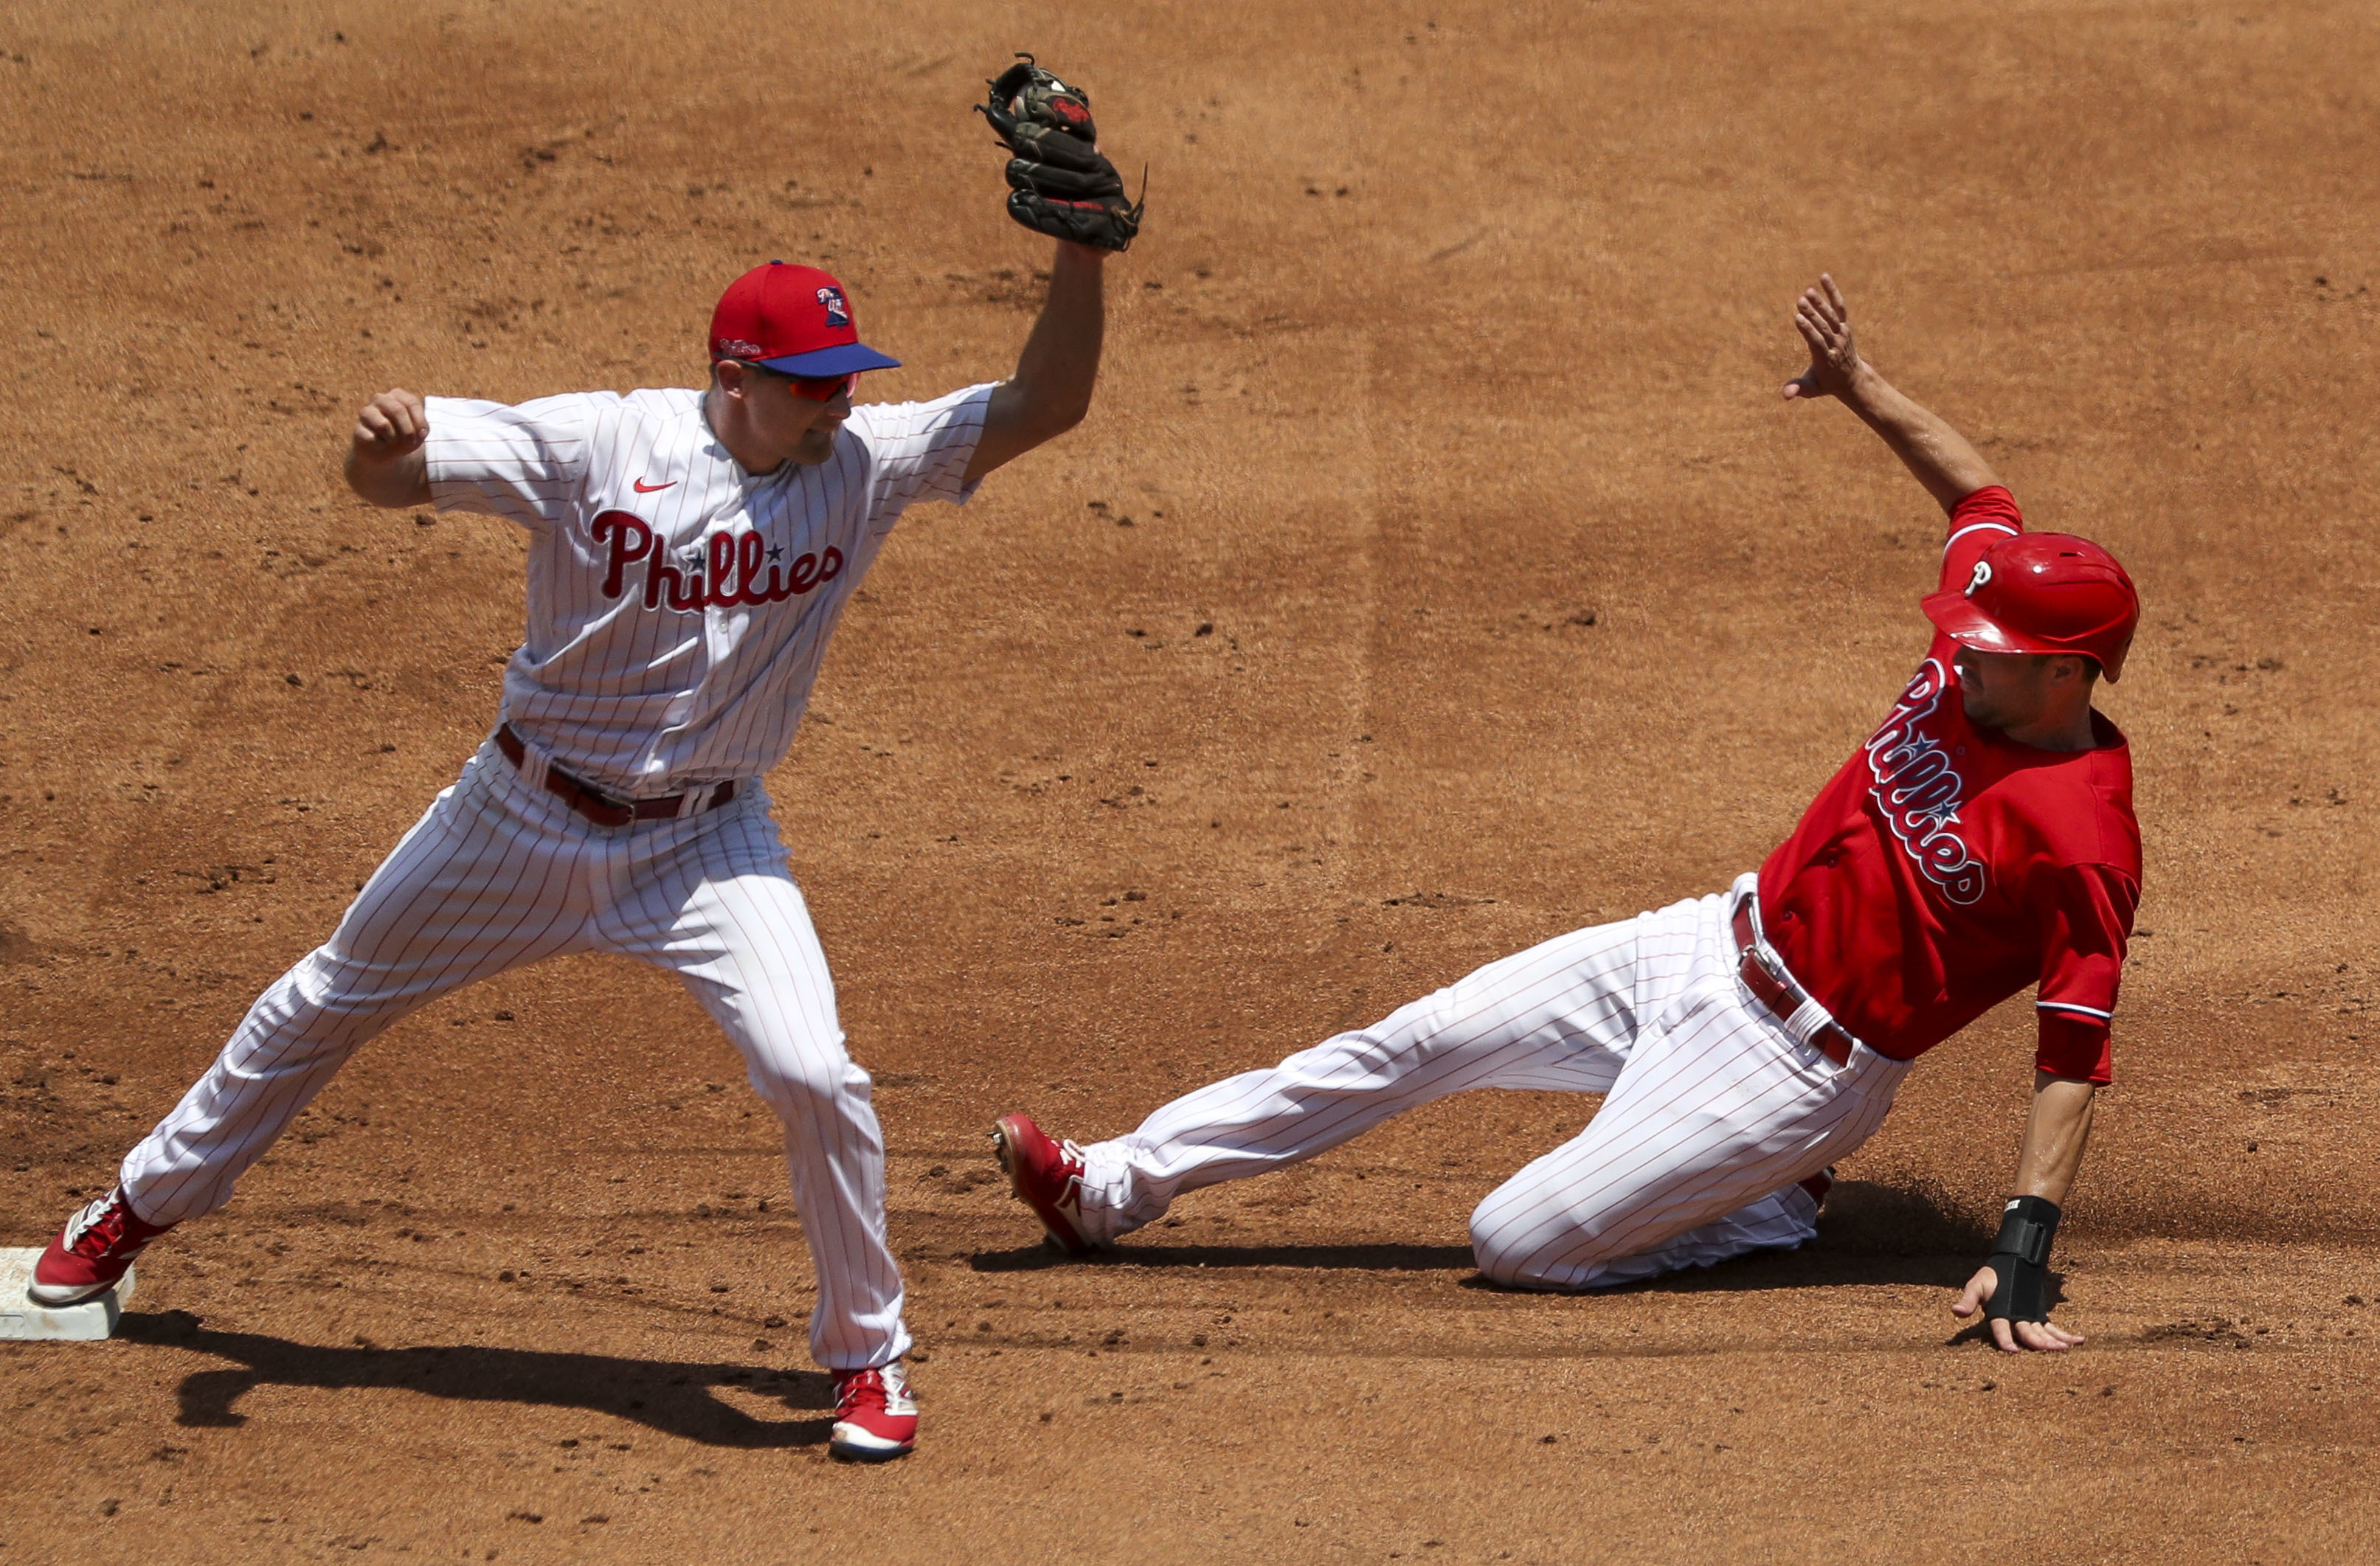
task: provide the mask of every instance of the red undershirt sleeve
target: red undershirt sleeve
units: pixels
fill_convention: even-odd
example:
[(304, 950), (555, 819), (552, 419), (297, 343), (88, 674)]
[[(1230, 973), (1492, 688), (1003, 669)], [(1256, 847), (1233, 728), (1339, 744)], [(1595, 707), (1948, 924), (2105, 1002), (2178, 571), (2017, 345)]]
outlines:
[(2102, 865), (2060, 866), (2052, 871), (2051, 904), (2037, 997), (2039, 1035), (2036, 1062), (2039, 1069), (2061, 1076), (2104, 1084), (2111, 1079), (2111, 1025), (2139, 891), (2137, 883), (2119, 869)]
[(1990, 544), (2024, 530), (2023, 517), (2010, 492), (2001, 485), (1990, 485), (1973, 492), (1957, 503), (1949, 519), (1940, 585), (1944, 590), (1965, 589), (1976, 561)]

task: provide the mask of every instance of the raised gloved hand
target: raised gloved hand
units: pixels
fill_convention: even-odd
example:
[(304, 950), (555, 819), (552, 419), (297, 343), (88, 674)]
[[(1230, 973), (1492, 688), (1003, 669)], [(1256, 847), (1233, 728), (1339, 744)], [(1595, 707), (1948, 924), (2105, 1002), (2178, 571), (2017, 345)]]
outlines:
[(1004, 171), (1011, 188), (1006, 210), (1018, 224), (1055, 238), (1113, 251), (1125, 250), (1138, 232), (1144, 204), (1127, 200), (1121, 179), (1110, 160), (1100, 153), (1087, 93), (1036, 65), (1032, 55), (1020, 54), (1016, 63), (990, 83), (989, 103), (977, 106), (1013, 155)]

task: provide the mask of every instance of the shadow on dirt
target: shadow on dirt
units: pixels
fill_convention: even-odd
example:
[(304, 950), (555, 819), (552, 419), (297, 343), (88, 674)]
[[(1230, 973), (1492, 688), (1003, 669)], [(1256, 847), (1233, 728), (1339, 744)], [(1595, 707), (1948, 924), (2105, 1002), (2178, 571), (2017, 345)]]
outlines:
[[(1996, 1229), (1985, 1218), (1958, 1209), (1945, 1194), (1928, 1184), (1893, 1186), (1847, 1180), (1834, 1185), (1820, 1217), (1818, 1237), (1801, 1251), (1755, 1255), (1607, 1292), (1725, 1292), (1852, 1284), (1912, 1283), (1955, 1288), (1964, 1283), (1988, 1249)], [(1069, 1256), (1049, 1244), (974, 1254), (968, 1266), (978, 1273), (1033, 1271), (1062, 1267), (1203, 1268), (1294, 1268), (1318, 1270), (1397, 1271), (1467, 1270), (1475, 1265), (1468, 1245), (1406, 1244), (1288, 1244), (1249, 1246), (1148, 1244), (1129, 1241), (1087, 1257)], [(1475, 1275), (1463, 1281), (1464, 1286), (1501, 1291), (1502, 1287)]]
[(1061, 1267), (1214, 1268), (1297, 1268), (1319, 1270), (1411, 1271), (1447, 1270), (1471, 1267), (1474, 1258), (1468, 1245), (1377, 1244), (1277, 1244), (1255, 1246), (1126, 1244), (1085, 1256), (1071, 1256), (1046, 1244), (972, 1255), (968, 1265), (976, 1272), (1031, 1271)]
[(699, 1444), (741, 1450), (820, 1446), (830, 1438), (830, 1416), (759, 1419), (716, 1399), (712, 1389), (741, 1390), (803, 1414), (832, 1405), (832, 1380), (826, 1374), (718, 1363), (699, 1364), (463, 1345), (393, 1349), (313, 1345), (257, 1334), (210, 1330), (190, 1312), (126, 1313), (116, 1334), (128, 1341), (216, 1355), (238, 1367), (195, 1371), (180, 1383), (178, 1423), (186, 1426), (235, 1426), (247, 1421), (234, 1405), (261, 1384), (328, 1389), (397, 1388), (437, 1398), (582, 1410), (607, 1414)]
[(1980, 1258), (1987, 1252), (1997, 1232), (1998, 1214), (1962, 1210), (1940, 1189), (1924, 1181), (1904, 1187), (1857, 1181), (1840, 1181), (1829, 1191), (1819, 1219), (1815, 1249), (1849, 1256), (1961, 1256)]
[[(1595, 1293), (1726, 1293), (1854, 1285), (1909, 1284), (1958, 1289), (1971, 1277), (1989, 1249), (1997, 1225), (1958, 1208), (1942, 1191), (1925, 1183), (1904, 1186), (1840, 1180), (1828, 1194), (1818, 1221), (1818, 1235), (1800, 1250), (1756, 1253), (1706, 1268), (1696, 1268)], [(1469, 1286), (1496, 1289), (1501, 1286), (1473, 1278)]]

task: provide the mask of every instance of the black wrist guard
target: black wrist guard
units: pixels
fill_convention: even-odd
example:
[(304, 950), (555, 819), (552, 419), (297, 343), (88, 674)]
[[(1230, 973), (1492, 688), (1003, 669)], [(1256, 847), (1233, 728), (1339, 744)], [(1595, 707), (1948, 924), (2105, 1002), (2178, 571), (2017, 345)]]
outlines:
[(2057, 1205), (2038, 1196), (2025, 1196), (2010, 1199), (2005, 1207), (2002, 1223), (1985, 1265), (1994, 1270), (1998, 1282), (1985, 1311), (1986, 1319), (2047, 1321), (2047, 1260), (2061, 1212)]

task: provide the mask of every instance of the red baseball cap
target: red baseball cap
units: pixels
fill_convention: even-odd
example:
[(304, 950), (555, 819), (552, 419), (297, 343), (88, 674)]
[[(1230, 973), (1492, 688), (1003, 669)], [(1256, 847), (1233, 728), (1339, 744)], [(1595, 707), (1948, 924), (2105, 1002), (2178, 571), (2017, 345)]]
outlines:
[(2030, 532), (1998, 540), (1981, 553), (1965, 589), (1933, 593), (1922, 601), (1923, 611), (1938, 628), (1961, 646), (1994, 653), (2078, 654), (2096, 660), (2109, 682), (2118, 680), (2137, 625), (2140, 608), (2135, 587), (2119, 562), (2095, 542), (2070, 535)]
[(744, 273), (728, 285), (715, 308), (709, 334), (711, 358), (740, 360), (782, 373), (808, 377), (826, 377), (895, 367), (901, 362), (861, 344), (846, 294), (835, 277), (819, 269), (775, 261)]

